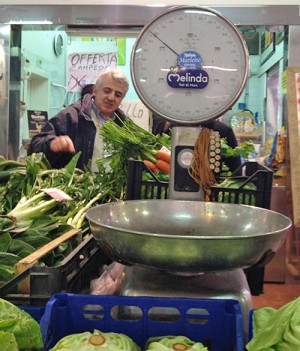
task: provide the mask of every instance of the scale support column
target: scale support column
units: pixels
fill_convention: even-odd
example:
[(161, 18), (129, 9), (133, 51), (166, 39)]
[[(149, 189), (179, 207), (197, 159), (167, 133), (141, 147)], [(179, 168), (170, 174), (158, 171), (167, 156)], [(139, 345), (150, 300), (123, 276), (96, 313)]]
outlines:
[(168, 196), (170, 199), (187, 200), (196, 200), (200, 201), (204, 200), (204, 192), (189, 174), (189, 170), (194, 152), (194, 147), (196, 139), (201, 131), (201, 127), (197, 126), (189, 127), (174, 126), (172, 129), (172, 138), (171, 161), (171, 165)]

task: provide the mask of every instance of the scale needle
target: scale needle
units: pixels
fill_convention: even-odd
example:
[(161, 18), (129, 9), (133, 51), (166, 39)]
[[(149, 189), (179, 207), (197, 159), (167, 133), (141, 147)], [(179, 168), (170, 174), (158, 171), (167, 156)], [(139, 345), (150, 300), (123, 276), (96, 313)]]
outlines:
[(175, 51), (162, 40), (154, 33), (151, 31), (149, 32), (155, 37), (168, 48), (174, 53), (175, 53), (176, 56), (179, 56)]

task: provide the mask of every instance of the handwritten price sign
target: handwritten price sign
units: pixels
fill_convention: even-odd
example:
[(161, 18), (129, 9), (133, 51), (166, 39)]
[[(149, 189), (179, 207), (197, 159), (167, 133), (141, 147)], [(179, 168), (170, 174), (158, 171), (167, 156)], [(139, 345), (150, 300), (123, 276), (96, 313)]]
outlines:
[(146, 106), (139, 100), (135, 100), (123, 100), (122, 104), (120, 106), (121, 110), (138, 125), (147, 130), (149, 130), (150, 122), (150, 112)]

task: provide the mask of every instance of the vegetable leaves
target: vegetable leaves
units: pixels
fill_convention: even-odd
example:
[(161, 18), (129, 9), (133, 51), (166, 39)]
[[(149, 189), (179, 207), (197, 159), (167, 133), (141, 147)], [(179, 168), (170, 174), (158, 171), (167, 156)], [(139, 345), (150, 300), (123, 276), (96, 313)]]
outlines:
[(0, 344), (3, 350), (3, 345), (8, 345), (11, 347), (6, 349), (10, 351), (19, 350), (26, 350), (30, 351), (43, 349), (43, 343), (39, 325), (28, 313), (22, 310), (13, 304), (3, 299), (0, 299)]
[(298, 298), (281, 307), (281, 308), (277, 310), (270, 307), (262, 308), (254, 311), (253, 316), (253, 338), (246, 346), (247, 351), (274, 351), (278, 350), (295, 351), (300, 350), (300, 331), (299, 327), (300, 323), (300, 296)]

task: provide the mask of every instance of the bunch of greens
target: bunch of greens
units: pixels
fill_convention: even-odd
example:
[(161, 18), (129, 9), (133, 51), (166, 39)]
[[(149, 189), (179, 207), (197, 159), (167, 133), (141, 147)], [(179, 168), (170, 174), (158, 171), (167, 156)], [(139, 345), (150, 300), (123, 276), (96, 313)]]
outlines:
[(0, 299), (0, 340), (1, 350), (14, 351), (20, 351), (24, 350), (29, 351), (37, 351), (43, 349), (43, 343), (39, 325), (28, 313), (22, 310), (13, 304), (3, 299)]
[(245, 346), (248, 351), (296, 351), (300, 350), (300, 296), (297, 299), (293, 300), (279, 309), (277, 310), (270, 307), (267, 307), (255, 310), (253, 313), (252, 326), (253, 324), (253, 336), (249, 343)]
[(104, 333), (95, 329), (93, 333), (87, 332), (73, 334), (66, 336), (59, 341), (50, 351), (71, 351), (75, 350), (90, 351), (94, 350), (105, 351), (140, 351), (139, 346), (130, 338), (126, 335), (121, 333), (116, 333), (112, 332)]
[(168, 134), (158, 135), (154, 135), (144, 129), (128, 118), (124, 121), (120, 120), (121, 126), (117, 125), (114, 121), (108, 120), (100, 129), (100, 134), (105, 142), (105, 146), (108, 157), (98, 160), (98, 167), (102, 168), (106, 168), (108, 177), (116, 182), (113, 185), (116, 193), (120, 195), (126, 186), (128, 163), (128, 159), (143, 160), (148, 160), (155, 163), (158, 160), (154, 157), (163, 146), (170, 149), (171, 145), (171, 138)]
[(109, 184), (105, 176), (103, 176), (104, 170), (98, 173), (92, 172), (88, 167), (85, 171), (79, 170), (76, 166), (80, 154), (78, 152), (67, 166), (61, 169), (52, 169), (45, 158), (43, 154), (35, 154), (25, 158), (25, 165), (20, 169), (14, 171), (6, 182), (1, 184), (0, 214), (4, 216), (0, 221), (0, 228), (6, 228), (10, 226), (9, 219), (13, 220), (13, 224), (19, 228), (29, 227), (34, 219), (47, 215), (58, 220), (62, 223), (66, 223), (75, 228), (81, 228), (83, 223), (86, 210), (90, 208), (94, 203), (113, 200), (115, 199), (115, 194), (110, 191)]

